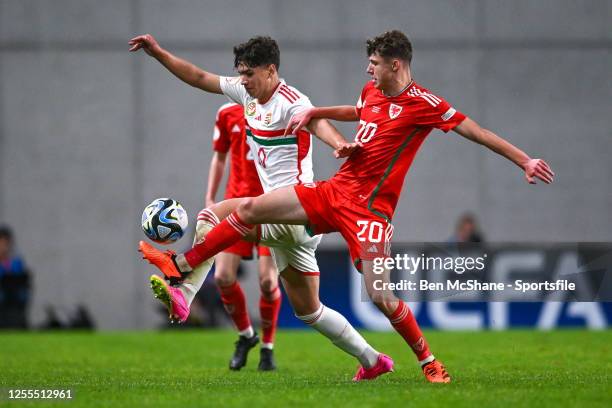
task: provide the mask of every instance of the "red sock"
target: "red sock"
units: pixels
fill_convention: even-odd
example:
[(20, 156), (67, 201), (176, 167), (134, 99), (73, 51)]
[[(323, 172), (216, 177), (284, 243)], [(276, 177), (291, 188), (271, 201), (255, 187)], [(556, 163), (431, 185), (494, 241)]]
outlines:
[(221, 299), (227, 312), (230, 316), (236, 327), (239, 331), (246, 330), (251, 324), (247, 311), (246, 300), (244, 293), (239, 283), (236, 280), (232, 285), (223, 287), (221, 286), (218, 287), (221, 295)]
[(184, 254), (187, 261), (193, 269), (203, 262), (237, 242), (247, 234), (254, 226), (244, 223), (238, 216), (236, 212), (233, 212), (216, 226), (206, 235), (205, 240), (201, 243), (197, 244), (191, 249)]
[(425, 340), (416, 320), (409, 307), (404, 302), (400, 300), (397, 308), (389, 319), (396, 331), (403, 337), (406, 342), (412, 349), (420, 362), (431, 355), (428, 344)]
[(282, 298), (280, 290), (278, 286), (272, 291), (266, 294), (262, 291), (259, 304), (261, 323), (263, 334), (263, 343), (273, 343), (278, 320), (278, 315), (280, 310)]

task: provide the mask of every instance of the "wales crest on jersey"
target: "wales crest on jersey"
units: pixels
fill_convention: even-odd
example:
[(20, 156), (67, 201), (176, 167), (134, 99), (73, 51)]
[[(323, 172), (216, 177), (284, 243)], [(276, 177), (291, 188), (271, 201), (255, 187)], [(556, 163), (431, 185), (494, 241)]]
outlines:
[(403, 108), (401, 106), (391, 103), (389, 107), (389, 117), (392, 119), (394, 119), (398, 117), (401, 112)]

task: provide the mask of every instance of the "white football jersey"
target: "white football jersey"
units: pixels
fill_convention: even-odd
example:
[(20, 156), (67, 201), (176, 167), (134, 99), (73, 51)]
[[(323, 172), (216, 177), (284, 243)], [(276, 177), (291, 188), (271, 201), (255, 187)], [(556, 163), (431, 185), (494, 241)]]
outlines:
[(312, 151), (312, 137), (309, 132), (302, 130), (294, 134), (283, 136), (285, 130), (292, 116), (299, 111), (312, 106), (310, 99), (294, 88), (287, 85), (282, 79), (268, 102), (262, 105), (254, 98), (249, 95), (238, 77), (220, 77), (220, 84), (222, 92), (233, 101), (242, 105), (247, 123), (246, 129), (247, 139), (258, 173), (264, 191), (268, 192), (281, 187), (313, 182)]

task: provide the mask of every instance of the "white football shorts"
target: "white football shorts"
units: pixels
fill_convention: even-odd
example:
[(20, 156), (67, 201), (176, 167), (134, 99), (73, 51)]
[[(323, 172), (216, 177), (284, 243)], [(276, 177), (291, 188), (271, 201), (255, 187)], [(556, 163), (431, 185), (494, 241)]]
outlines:
[(279, 272), (291, 266), (301, 273), (318, 274), (319, 270), (315, 255), (316, 248), (321, 240), (321, 235), (313, 236), (309, 235), (304, 225), (270, 224), (262, 224), (260, 231), (260, 244), (270, 247), (271, 253)]

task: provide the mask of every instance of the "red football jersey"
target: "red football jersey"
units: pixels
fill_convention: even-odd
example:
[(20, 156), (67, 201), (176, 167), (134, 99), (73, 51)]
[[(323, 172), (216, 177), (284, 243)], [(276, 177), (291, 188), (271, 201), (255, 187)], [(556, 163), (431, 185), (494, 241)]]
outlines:
[(363, 142), (363, 147), (348, 158), (339, 171), (330, 181), (341, 191), (349, 194), (353, 202), (362, 204), (377, 215), (391, 220), (398, 201), (406, 174), (419, 148), (428, 134), (435, 128), (448, 132), (464, 120), (466, 116), (455, 110), (449, 103), (420, 86), (413, 81), (399, 96), (387, 97), (369, 81), (364, 87), (356, 107), (360, 122), (354, 141)]
[(225, 195), (225, 199), (241, 197), (257, 196), (263, 194), (263, 190), (253, 161), (253, 157), (246, 141), (245, 122), (243, 108), (240, 104), (229, 103), (222, 106), (218, 111), (215, 125), (213, 141), (213, 149), (218, 152), (223, 153), (230, 152), (230, 165), (227, 185)]

